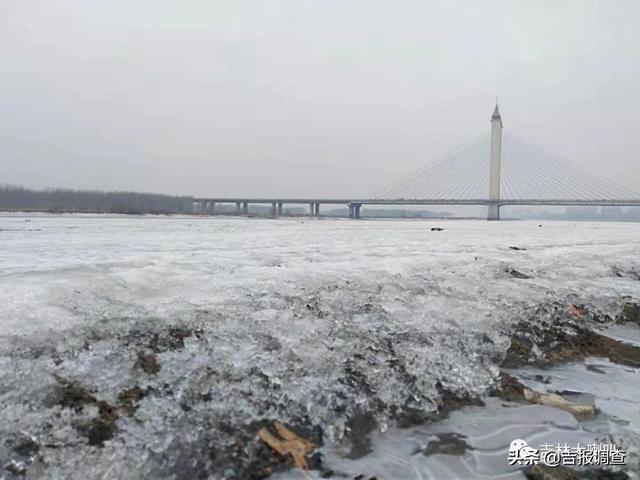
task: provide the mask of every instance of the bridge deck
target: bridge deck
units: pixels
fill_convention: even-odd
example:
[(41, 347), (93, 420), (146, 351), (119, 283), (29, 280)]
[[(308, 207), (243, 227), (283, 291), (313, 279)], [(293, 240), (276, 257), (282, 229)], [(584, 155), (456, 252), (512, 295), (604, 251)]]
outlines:
[[(370, 205), (477, 205), (482, 206), (495, 205), (496, 202), (485, 199), (359, 199), (305, 198), (193, 198), (193, 202), (230, 203), (273, 204), (308, 204), (312, 203), (327, 204), (342, 204), (347, 205), (351, 204)], [(502, 199), (496, 203), (500, 206), (516, 205), (529, 206), (640, 206), (640, 199), (614, 200), (597, 199), (592, 200), (556, 199)]]

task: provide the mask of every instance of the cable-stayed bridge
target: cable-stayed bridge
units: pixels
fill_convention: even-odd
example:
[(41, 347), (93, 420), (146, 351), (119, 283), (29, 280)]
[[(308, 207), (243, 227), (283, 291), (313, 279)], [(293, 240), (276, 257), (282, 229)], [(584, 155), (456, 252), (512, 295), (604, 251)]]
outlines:
[(349, 207), (350, 217), (359, 219), (361, 205), (483, 205), (488, 207), (488, 220), (500, 219), (500, 207), (509, 205), (584, 206), (640, 206), (640, 194), (609, 180), (585, 171), (573, 162), (554, 155), (542, 148), (503, 129), (502, 119), (497, 104), (491, 118), (491, 130), (461, 145), (415, 171), (375, 192), (368, 198), (359, 199), (305, 198), (194, 198), (194, 208), (205, 215), (215, 213), (215, 204), (235, 203), (238, 214), (248, 214), (248, 204), (271, 204), (273, 216), (282, 215), (284, 204), (308, 204), (310, 215), (319, 216), (321, 204), (343, 204)]

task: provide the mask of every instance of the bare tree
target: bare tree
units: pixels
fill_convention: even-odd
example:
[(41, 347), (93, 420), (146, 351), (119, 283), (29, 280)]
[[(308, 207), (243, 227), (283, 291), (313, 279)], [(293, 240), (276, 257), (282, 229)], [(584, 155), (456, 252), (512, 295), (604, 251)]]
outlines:
[(36, 190), (14, 185), (2, 185), (0, 189), (0, 210), (21, 210), (59, 212), (84, 212), (107, 213), (142, 214), (157, 214), (192, 213), (192, 198), (149, 193), (123, 192), (116, 191), (112, 192), (76, 190), (70, 189), (54, 189)]

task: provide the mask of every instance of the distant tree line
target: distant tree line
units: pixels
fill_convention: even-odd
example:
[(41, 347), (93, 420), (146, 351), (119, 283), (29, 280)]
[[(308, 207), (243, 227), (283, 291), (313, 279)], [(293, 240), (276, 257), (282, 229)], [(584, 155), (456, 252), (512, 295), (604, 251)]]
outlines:
[(192, 198), (149, 193), (144, 193), (112, 191), (108, 192), (53, 188), (41, 190), (36, 190), (14, 185), (0, 185), (0, 210), (22, 210), (56, 212), (79, 212), (133, 214), (163, 214), (192, 213)]

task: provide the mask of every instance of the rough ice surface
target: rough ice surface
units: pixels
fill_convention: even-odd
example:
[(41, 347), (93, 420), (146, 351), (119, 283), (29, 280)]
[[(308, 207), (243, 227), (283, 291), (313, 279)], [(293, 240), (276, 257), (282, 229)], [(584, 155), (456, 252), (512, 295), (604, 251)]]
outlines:
[[(351, 433), (353, 417), (372, 412), (378, 430), (393, 429), (397, 420), (434, 411), (442, 389), (462, 395), (484, 396), (492, 386), (509, 342), (509, 328), (539, 303), (575, 300), (613, 316), (623, 298), (639, 296), (640, 224), (602, 223), (446, 221), (360, 221), (317, 219), (265, 219), (166, 217), (7, 215), (0, 218), (0, 439), (0, 462), (17, 462), (28, 478), (230, 478), (241, 473), (227, 468), (238, 442), (237, 432), (267, 418), (319, 428), (326, 444), (339, 443)], [(144, 391), (132, 412), (118, 414), (115, 433), (98, 446), (88, 445), (86, 425), (101, 415), (99, 401), (119, 406), (125, 392), (137, 387)], [(73, 409), (60, 401), (60, 388), (71, 383), (83, 386), (94, 398)], [(15, 445), (33, 437), (41, 447), (38, 455), (15, 457)], [(144, 358), (151, 354), (157, 364), (145, 366)], [(532, 278), (515, 278), (514, 269)]]

